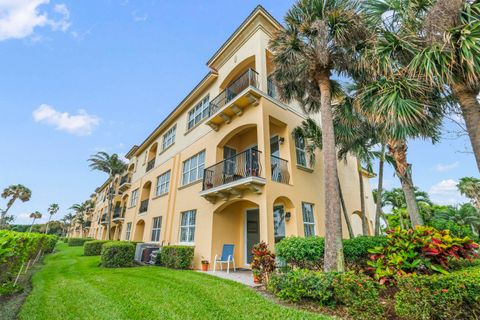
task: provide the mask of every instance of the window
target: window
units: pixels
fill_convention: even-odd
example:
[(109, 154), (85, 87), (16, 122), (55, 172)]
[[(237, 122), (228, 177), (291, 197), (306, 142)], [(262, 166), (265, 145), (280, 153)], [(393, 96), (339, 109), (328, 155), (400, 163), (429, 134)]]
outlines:
[(130, 206), (132, 206), (130, 207), (136, 206), (138, 198), (138, 188), (132, 191)]
[(195, 181), (203, 178), (204, 168), (205, 155), (205, 151), (203, 151), (186, 160), (183, 164), (182, 185), (186, 185)]
[(174, 143), (175, 139), (176, 129), (176, 125), (175, 125), (167, 131), (163, 136), (163, 138), (162, 149), (165, 150), (166, 149)]
[(306, 153), (305, 148), (305, 139), (300, 135), (296, 134), (295, 136), (295, 140), (296, 154), (297, 164), (304, 167), (307, 167)]
[(162, 221), (162, 216), (153, 218), (153, 223), (152, 227), (151, 240), (153, 242), (159, 242), (160, 237), (160, 233)]
[(277, 205), (279, 206), (274, 206), (274, 233), (275, 243), (277, 243), (284, 238), (285, 238), (285, 216), (284, 207), (281, 205)]
[(207, 117), (209, 114), (209, 96), (207, 95), (203, 100), (196, 105), (193, 109), (189, 111), (188, 116), (188, 129), (190, 129), (193, 127), (203, 119)]
[(127, 223), (126, 233), (125, 236), (125, 240), (129, 241), (130, 239), (131, 234), (132, 224), (130, 221), (129, 223)]
[(314, 236), (315, 236), (315, 226), (313, 208), (313, 204), (309, 203), (302, 203), (302, 208), (304, 227), (304, 233), (305, 237)]
[(157, 177), (157, 181), (156, 194), (158, 196), (168, 193), (170, 176), (170, 171), (168, 171)]
[(190, 243), (194, 242), (195, 227), (196, 219), (196, 210), (189, 210), (191, 211), (182, 212), (181, 215), (180, 237), (180, 242), (186, 243)]

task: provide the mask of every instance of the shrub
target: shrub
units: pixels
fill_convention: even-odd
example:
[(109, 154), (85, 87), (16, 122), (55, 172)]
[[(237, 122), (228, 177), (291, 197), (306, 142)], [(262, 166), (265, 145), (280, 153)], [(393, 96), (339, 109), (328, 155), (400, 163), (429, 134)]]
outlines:
[(438, 230), (449, 230), (451, 235), (457, 237), (461, 238), (468, 237), (472, 239), (478, 240), (478, 236), (473, 233), (470, 227), (471, 226), (464, 225), (460, 225), (452, 221), (443, 219), (432, 219), (428, 224), (432, 227)]
[(342, 274), (338, 274), (333, 281), (333, 295), (336, 303), (347, 307), (348, 312), (351, 317), (355, 319), (385, 319), (385, 312), (384, 307), (380, 304), (379, 295), (379, 285), (369, 277), (363, 274), (356, 274), (349, 272)]
[(385, 311), (379, 300), (379, 284), (371, 278), (363, 274), (357, 275), (351, 272), (346, 273), (322, 272), (305, 269), (292, 269), (284, 273), (279, 273), (272, 275), (271, 279), (266, 288), (281, 299), (294, 302), (305, 301), (313, 301), (318, 303), (322, 306), (327, 306), (340, 305), (346, 307), (350, 315), (355, 319), (381, 319), (385, 318)]
[(157, 264), (168, 268), (179, 269), (190, 269), (192, 266), (194, 254), (194, 246), (163, 246), (157, 256)]
[(397, 229), (389, 232), (387, 245), (370, 250), (372, 254), (371, 259), (369, 263), (376, 278), (383, 282), (393, 280), (394, 276), (399, 275), (405, 275), (414, 273), (419, 274), (428, 274), (436, 272), (446, 273), (453, 259), (470, 259), (475, 258), (478, 245), (468, 238), (460, 238), (452, 237), (448, 230), (439, 231), (431, 227), (418, 227), (414, 230), (407, 230)]
[(252, 260), (251, 267), (254, 274), (260, 281), (264, 283), (268, 283), (270, 274), (275, 270), (276, 263), (275, 262), (275, 255), (268, 248), (267, 244), (263, 241), (253, 246), (252, 251)]
[(101, 263), (103, 267), (111, 268), (122, 267), (128, 267), (133, 265), (134, 261), (135, 251), (135, 247), (133, 244), (126, 242), (107, 242), (102, 245), (101, 256)]
[(57, 241), (57, 237), (56, 236), (33, 233), (28, 233), (5, 230), (0, 230), (0, 279), (1, 295), (10, 293), (20, 288), (15, 288), (12, 283), (21, 266), (29, 260), (35, 259), (40, 253), (48, 253), (52, 252)]
[(109, 242), (110, 241), (104, 240), (95, 240), (93, 241), (88, 241), (84, 243), (84, 255), (87, 256), (94, 256), (101, 255), (102, 245)]
[(85, 242), (93, 240), (90, 238), (68, 238), (68, 246), (83, 246)]
[[(276, 246), (276, 254), (282, 259), (291, 267), (308, 268), (308, 269), (319, 270), (322, 268), (324, 255), (324, 239), (319, 237), (288, 237), (280, 241)], [(368, 260), (370, 256), (369, 250), (379, 246), (385, 246), (387, 242), (387, 236), (371, 237), (361, 236), (351, 239), (344, 240), (344, 250), (345, 260), (348, 266), (357, 269), (366, 266)]]
[(293, 269), (283, 273), (279, 273), (273, 274), (266, 288), (280, 298), (284, 300), (295, 302), (303, 300), (309, 300), (318, 302), (324, 306), (332, 304), (333, 298), (333, 289), (332, 285), (335, 274), (333, 273), (324, 273), (317, 271), (313, 271), (306, 269)]
[(455, 272), (447, 275), (439, 274), (428, 276), (411, 276), (398, 279), (398, 285), (399, 291), (395, 296), (395, 312), (403, 319), (409, 320), (444, 319), (477, 319), (480, 312), (480, 267), (474, 267)]
[(276, 244), (276, 254), (290, 266), (295, 267), (313, 269), (321, 269), (324, 253), (324, 239), (319, 237), (287, 237)]

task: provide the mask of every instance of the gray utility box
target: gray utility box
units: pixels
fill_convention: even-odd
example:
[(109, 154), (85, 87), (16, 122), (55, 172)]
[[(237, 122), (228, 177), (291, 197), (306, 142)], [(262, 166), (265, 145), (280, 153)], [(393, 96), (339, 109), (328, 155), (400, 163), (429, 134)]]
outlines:
[(159, 244), (153, 243), (138, 243), (136, 246), (135, 257), (135, 261), (140, 262), (149, 262), (149, 260), (147, 261), (143, 261), (145, 260), (144, 255), (144, 251), (145, 249), (149, 249), (148, 251), (150, 252), (155, 251), (151, 249), (158, 249), (160, 248)]

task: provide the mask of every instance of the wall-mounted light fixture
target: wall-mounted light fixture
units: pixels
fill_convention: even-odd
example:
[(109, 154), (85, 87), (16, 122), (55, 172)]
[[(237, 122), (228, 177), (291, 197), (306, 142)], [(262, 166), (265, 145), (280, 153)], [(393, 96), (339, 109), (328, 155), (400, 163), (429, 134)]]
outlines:
[(289, 222), (288, 221), (290, 220), (291, 216), (291, 212), (286, 212), (285, 215), (285, 221)]
[(282, 144), (285, 142), (285, 138), (283, 137), (279, 137), (279, 143)]

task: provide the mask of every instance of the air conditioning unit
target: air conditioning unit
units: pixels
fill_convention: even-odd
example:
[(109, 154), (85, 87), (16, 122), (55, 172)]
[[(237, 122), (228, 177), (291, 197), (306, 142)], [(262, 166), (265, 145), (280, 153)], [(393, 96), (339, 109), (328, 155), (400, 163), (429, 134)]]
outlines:
[(140, 262), (145, 262), (145, 263), (149, 262), (150, 259), (149, 258), (147, 261), (143, 261), (147, 258), (144, 258), (144, 251), (145, 249), (149, 249), (148, 251), (151, 253), (153, 251), (160, 248), (160, 245), (156, 243), (138, 243), (136, 246), (135, 257), (135, 261)]

